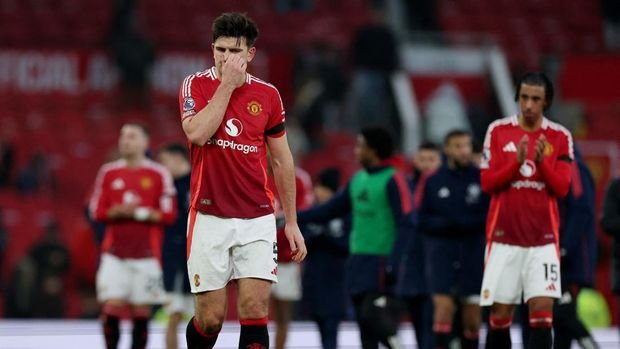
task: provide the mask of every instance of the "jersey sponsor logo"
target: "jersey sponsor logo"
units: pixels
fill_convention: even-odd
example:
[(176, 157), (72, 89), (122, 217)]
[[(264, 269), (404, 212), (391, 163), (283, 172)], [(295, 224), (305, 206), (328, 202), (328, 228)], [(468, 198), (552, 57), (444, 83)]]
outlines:
[(228, 135), (232, 137), (236, 137), (240, 135), (241, 134), (243, 130), (243, 126), (240, 120), (235, 118), (234, 118), (227, 120), (225, 126), (225, 131)]
[(520, 180), (511, 183), (511, 187), (515, 188), (516, 189), (535, 189), (539, 191), (540, 191), (544, 190), (546, 186), (544, 182), (525, 180)]
[(528, 159), (523, 162), (519, 170), (520, 174), (525, 177), (528, 178), (532, 176), (536, 173), (536, 165), (533, 161)]
[(258, 146), (254, 145), (240, 144), (233, 141), (212, 138), (207, 141), (207, 145), (215, 145), (225, 149), (229, 148), (230, 149), (243, 152), (245, 154), (254, 153), (258, 153)]
[(517, 148), (514, 142), (510, 141), (512, 142), (507, 143), (502, 149), (503, 152), (517, 152)]
[(111, 188), (114, 190), (121, 190), (125, 187), (125, 183), (124, 182), (121, 178), (116, 178), (111, 184)]
[(195, 107), (195, 101), (190, 97), (186, 97), (184, 100), (183, 106), (183, 110), (186, 112), (194, 109)]
[(248, 103), (247, 108), (248, 112), (252, 115), (254, 116), (258, 116), (262, 111), (262, 106), (259, 102), (255, 101), (252, 101)]
[(122, 202), (124, 204), (130, 205), (135, 204), (139, 204), (141, 200), (140, 199), (139, 195), (133, 191), (130, 190), (123, 193)]

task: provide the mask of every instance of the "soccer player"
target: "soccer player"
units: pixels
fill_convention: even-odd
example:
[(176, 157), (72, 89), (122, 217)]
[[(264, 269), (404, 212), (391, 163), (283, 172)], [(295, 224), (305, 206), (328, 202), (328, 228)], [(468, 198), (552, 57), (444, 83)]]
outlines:
[(285, 218), (285, 235), (290, 245), (292, 261), (301, 262), (306, 256), (306, 247), (296, 220), (294, 163), (285, 132), (285, 114), (279, 93), (275, 87), (247, 73), (247, 65), (254, 58), (256, 51), (254, 44), (258, 35), (257, 25), (246, 16), (238, 13), (224, 13), (212, 23), (212, 49), (215, 66), (187, 77), (182, 84), (179, 97), (183, 129), (190, 143), (190, 156), (192, 163), (191, 196), (188, 229), (188, 269), (192, 291), (195, 295), (195, 315), (188, 324), (186, 334), (188, 349), (212, 348), (222, 327), (227, 307), (227, 285), (232, 280), (237, 280), (237, 310), (241, 326), (239, 347), (256, 349), (269, 347), (269, 337), (267, 328), (269, 300), (272, 282), (277, 282), (277, 244), (272, 192), (266, 188), (267, 178), (267, 148), (271, 156), (271, 163)]
[(187, 269), (186, 255), (187, 245), (186, 235), (187, 231), (187, 213), (189, 209), (189, 196), (191, 167), (186, 146), (178, 143), (171, 143), (162, 147), (158, 154), (158, 161), (168, 169), (172, 175), (177, 194), (177, 218), (173, 224), (166, 227), (164, 234), (164, 240), (162, 254), (163, 275), (165, 288), (168, 293), (168, 299), (165, 309), (169, 315), (165, 339), (167, 349), (178, 349), (177, 332), (178, 326), (184, 314), (193, 312), (193, 296), (191, 295)]
[[(562, 288), (562, 297), (556, 301), (553, 308), (554, 316), (553, 328), (554, 332), (554, 349), (570, 349), (574, 339), (582, 349), (597, 349), (598, 345), (587, 328), (579, 318), (577, 313), (576, 304), (577, 298), (582, 288), (592, 288), (594, 284), (596, 261), (597, 238), (596, 225), (595, 184), (592, 175), (579, 151), (578, 147), (574, 146), (575, 159), (572, 168), (572, 180), (568, 195), (558, 202), (560, 217), (561, 280)], [(529, 334), (526, 327), (522, 332), (525, 344)], [(526, 321), (522, 321), (522, 326), (528, 326)]]
[(97, 175), (89, 207), (91, 216), (95, 221), (105, 223), (106, 229), (102, 245), (102, 255), (96, 279), (98, 300), (102, 303), (102, 319), (106, 348), (117, 348), (120, 335), (119, 328), (119, 319), (126, 314), (126, 306), (131, 306), (131, 316), (133, 320), (132, 348), (146, 348), (148, 324), (152, 304), (164, 303), (165, 298), (160, 261), (163, 226), (172, 223), (176, 217), (175, 188), (170, 174), (164, 167), (144, 156), (149, 143), (149, 133), (146, 127), (137, 123), (126, 123), (121, 129), (118, 146), (121, 159), (104, 164)]
[(394, 152), (394, 141), (388, 131), (382, 128), (364, 128), (359, 134), (355, 150), (356, 156), (363, 169), (357, 172), (344, 189), (340, 191), (328, 201), (321, 205), (300, 213), (299, 221), (305, 223), (324, 223), (334, 218), (351, 214), (352, 226), (350, 237), (350, 252), (346, 274), (348, 292), (351, 297), (355, 310), (363, 349), (377, 348), (379, 342), (389, 348), (400, 348), (397, 333), (399, 321), (392, 297), (404, 246), (412, 229), (411, 209), (412, 201), (410, 190), (405, 176), (388, 163)]
[(482, 277), (485, 241), (485, 222), (489, 199), (482, 193), (480, 185), (480, 172), (472, 158), (472, 137), (467, 131), (453, 130), (446, 135), (444, 143), (445, 164), (427, 178), (422, 189), (422, 197), (418, 211), (419, 228), (423, 236), (426, 254), (426, 282), (434, 303), (433, 327), (434, 349), (447, 349), (449, 346), (457, 300), (462, 302), (463, 340), (461, 347), (465, 349), (473, 349), (478, 347), (478, 333), (481, 321), (481, 314), (479, 304), (479, 293)]
[(492, 196), (487, 219), (487, 245), (485, 255), (485, 266), (481, 294), (481, 306), (491, 306), (487, 348), (500, 349), (511, 347), (510, 330), (515, 305), (521, 303), (522, 295), (528, 305), (531, 334), (527, 348), (552, 348), (553, 300), (561, 297), (559, 242), (559, 220), (557, 199), (565, 196), (569, 189), (573, 156), (573, 144), (571, 135), (564, 127), (547, 119), (543, 114), (551, 105), (553, 97), (553, 85), (543, 73), (531, 72), (524, 75), (518, 83), (515, 99), (518, 103), (519, 114), (494, 121), (488, 128), (483, 146), (483, 159), (481, 163), (481, 182), (483, 191)]
[[(272, 288), (271, 299), (272, 307), (276, 324), (276, 332), (275, 345), (276, 349), (284, 349), (287, 337), (289, 325), (292, 317), (293, 307), (294, 302), (300, 300), (302, 296), (301, 283), (301, 270), (299, 265), (292, 260), (292, 255), (289, 244), (284, 231), (284, 225), (278, 224), (277, 231), (278, 269), (278, 283), (274, 284)], [(296, 208), (301, 209), (308, 208), (313, 202), (312, 182), (309, 174), (302, 169), (295, 167), (295, 173), (296, 195)], [(277, 200), (277, 188), (274, 181), (272, 168), (269, 165), (269, 178), (268, 187), (275, 195), (275, 214), (278, 223), (284, 222), (284, 215), (283, 208), (279, 200)]]

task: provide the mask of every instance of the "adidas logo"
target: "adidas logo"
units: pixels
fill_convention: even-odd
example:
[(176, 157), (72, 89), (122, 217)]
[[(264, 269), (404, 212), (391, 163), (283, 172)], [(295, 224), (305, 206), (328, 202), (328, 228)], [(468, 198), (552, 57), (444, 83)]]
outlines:
[(556, 291), (556, 288), (554, 283), (550, 283), (552, 284), (549, 284), (545, 290), (548, 291)]
[(514, 142), (510, 141), (512, 142), (507, 143), (502, 149), (503, 152), (517, 152), (517, 148)]

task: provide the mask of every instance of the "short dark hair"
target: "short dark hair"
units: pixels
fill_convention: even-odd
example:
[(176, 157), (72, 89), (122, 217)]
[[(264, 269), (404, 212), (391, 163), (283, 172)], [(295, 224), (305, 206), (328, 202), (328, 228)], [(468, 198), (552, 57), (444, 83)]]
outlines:
[(232, 37), (237, 38), (244, 37), (248, 47), (252, 47), (257, 39), (259, 32), (256, 23), (245, 14), (234, 12), (227, 12), (229, 13), (224, 13), (215, 19), (212, 25), (212, 39), (214, 43), (219, 37)]
[(394, 142), (392, 137), (390, 133), (386, 129), (379, 127), (369, 127), (361, 130), (360, 133), (365, 140), (368, 147), (374, 150), (379, 158), (382, 160), (386, 159), (393, 155), (394, 149)]
[(181, 155), (184, 159), (189, 159), (189, 154), (186, 146), (180, 143), (170, 143), (163, 145), (160, 149), (160, 153), (162, 152), (166, 152), (168, 153)]
[(438, 145), (433, 142), (429, 141), (425, 141), (421, 143), (418, 148), (418, 151), (427, 150), (435, 151), (439, 152), (441, 151), (438, 146)]
[(544, 87), (545, 93), (545, 100), (546, 104), (544, 110), (548, 110), (551, 106), (553, 101), (554, 93), (554, 88), (552, 83), (548, 77), (544, 73), (540, 72), (526, 72), (520, 79), (517, 84), (515, 96), (515, 101), (518, 101), (519, 99), (522, 84)]
[(130, 126), (134, 126), (140, 128), (141, 130), (147, 138), (150, 138), (150, 131), (148, 127), (145, 123), (138, 121), (130, 121), (128, 122), (127, 122), (123, 125)]
[(334, 192), (338, 191), (340, 180), (340, 172), (338, 168), (334, 167), (329, 167), (320, 171), (317, 178), (316, 184), (327, 188)]
[(454, 129), (447, 133), (444, 138), (444, 145), (446, 145), (454, 138), (458, 137), (467, 136), (471, 138), (471, 133), (465, 130), (459, 129)]

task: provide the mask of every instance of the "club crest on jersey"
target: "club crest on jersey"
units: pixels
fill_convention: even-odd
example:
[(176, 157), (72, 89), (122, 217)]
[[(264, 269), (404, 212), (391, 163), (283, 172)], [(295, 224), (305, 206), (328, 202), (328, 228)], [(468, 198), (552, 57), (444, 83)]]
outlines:
[(524, 177), (530, 177), (534, 175), (536, 171), (536, 167), (535, 163), (531, 160), (530, 161), (529, 159), (524, 161), (519, 170), (520, 174)]
[(153, 182), (151, 178), (147, 177), (142, 177), (140, 181), (140, 184), (143, 189), (148, 189), (152, 187), (153, 186)]
[(183, 106), (183, 110), (185, 111), (189, 111), (195, 108), (195, 101), (190, 97), (186, 97), (184, 100)]
[(553, 146), (549, 143), (546, 143), (543, 152), (544, 156), (549, 156), (553, 154), (554, 150)]
[(262, 105), (256, 101), (252, 101), (248, 103), (247, 108), (248, 112), (252, 115), (254, 116), (258, 116), (262, 111)]
[(199, 274), (194, 274), (194, 283), (195, 287), (199, 287), (200, 285), (200, 278)]

